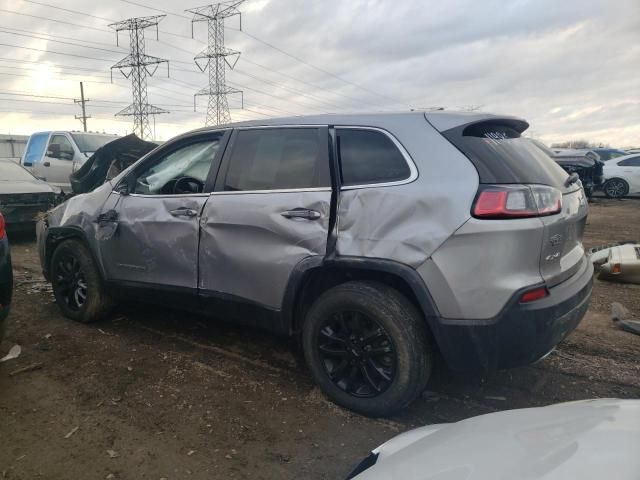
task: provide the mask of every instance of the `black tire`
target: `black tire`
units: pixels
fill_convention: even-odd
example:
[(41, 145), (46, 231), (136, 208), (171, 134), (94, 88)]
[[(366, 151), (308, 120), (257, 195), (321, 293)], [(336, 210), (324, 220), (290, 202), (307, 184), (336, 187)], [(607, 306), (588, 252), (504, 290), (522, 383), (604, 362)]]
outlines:
[(335, 403), (361, 414), (373, 417), (386, 416), (407, 406), (424, 390), (431, 373), (433, 362), (432, 342), (424, 319), (406, 297), (391, 287), (373, 282), (352, 281), (337, 286), (323, 293), (314, 303), (307, 314), (303, 327), (302, 340), (306, 361), (320, 389)]
[(53, 254), (51, 262), (51, 276), (53, 291), (56, 301), (65, 316), (70, 319), (84, 323), (90, 323), (104, 319), (111, 311), (112, 303), (110, 298), (103, 288), (103, 283), (97, 267), (87, 247), (81, 242), (77, 240), (66, 240), (57, 246)]
[(618, 178), (613, 178), (606, 181), (603, 186), (603, 190), (605, 194), (608, 198), (622, 198), (629, 194), (629, 185), (624, 179)]

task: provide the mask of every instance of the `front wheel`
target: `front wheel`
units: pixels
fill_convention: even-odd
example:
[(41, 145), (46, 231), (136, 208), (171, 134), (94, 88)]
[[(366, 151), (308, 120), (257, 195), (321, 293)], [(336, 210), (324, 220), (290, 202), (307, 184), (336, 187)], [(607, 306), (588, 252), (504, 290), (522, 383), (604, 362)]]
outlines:
[(303, 346), (306, 360), (315, 379), (322, 391), (335, 403), (359, 413), (375, 417), (388, 415), (404, 407), (414, 400), (425, 387), (432, 369), (432, 347), (425, 321), (408, 299), (394, 289), (379, 283), (353, 281), (332, 288), (319, 297), (308, 312), (303, 328)]
[(629, 191), (629, 187), (628, 183), (624, 180), (619, 178), (614, 178), (606, 181), (603, 187), (604, 192), (608, 198), (622, 198), (626, 196)]
[(82, 242), (75, 240), (65, 240), (54, 251), (51, 262), (51, 275), (53, 292), (57, 303), (66, 317), (83, 323), (87, 323), (102, 320), (111, 310), (111, 300), (104, 290), (101, 277), (93, 259), (88, 249)]

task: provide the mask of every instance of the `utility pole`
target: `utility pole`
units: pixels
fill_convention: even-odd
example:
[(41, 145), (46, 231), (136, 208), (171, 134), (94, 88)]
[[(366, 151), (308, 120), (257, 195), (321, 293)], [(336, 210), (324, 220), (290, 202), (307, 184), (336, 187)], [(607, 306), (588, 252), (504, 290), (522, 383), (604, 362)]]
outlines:
[(90, 99), (85, 99), (84, 95), (83, 82), (80, 82), (80, 90), (81, 96), (80, 100), (74, 99), (74, 103), (81, 105), (82, 113), (81, 117), (76, 114), (75, 119), (82, 121), (84, 132), (87, 132), (87, 119), (92, 117), (86, 115), (86, 104)]
[(241, 14), (237, 7), (245, 0), (231, 0), (219, 3), (186, 10), (186, 12), (193, 14), (192, 25), (192, 38), (194, 22), (207, 22), (208, 28), (208, 46), (200, 53), (193, 60), (202, 72), (209, 68), (209, 85), (194, 94), (194, 112), (196, 105), (196, 97), (204, 95), (209, 96), (205, 126), (228, 124), (231, 120), (227, 95), (240, 93), (243, 109), (243, 91), (226, 86), (226, 66), (233, 70), (240, 56), (240, 51), (230, 50), (225, 47), (224, 24), (226, 18), (239, 15), (240, 30), (242, 29)]
[(161, 108), (148, 104), (147, 87), (147, 76), (152, 77), (157, 70), (159, 65), (163, 63), (167, 63), (167, 73), (169, 77), (169, 64), (167, 60), (145, 54), (144, 29), (156, 26), (156, 33), (158, 37), (158, 24), (166, 15), (153, 16), (132, 18), (108, 25), (116, 31), (118, 44), (118, 33), (123, 30), (129, 31), (130, 37), (130, 54), (111, 67), (112, 81), (114, 68), (120, 70), (124, 77), (131, 79), (133, 103), (114, 115), (119, 116), (134, 116), (134, 122), (133, 132), (143, 139), (151, 139), (153, 135), (149, 121), (149, 115), (153, 116), (155, 121), (155, 115), (169, 112)]

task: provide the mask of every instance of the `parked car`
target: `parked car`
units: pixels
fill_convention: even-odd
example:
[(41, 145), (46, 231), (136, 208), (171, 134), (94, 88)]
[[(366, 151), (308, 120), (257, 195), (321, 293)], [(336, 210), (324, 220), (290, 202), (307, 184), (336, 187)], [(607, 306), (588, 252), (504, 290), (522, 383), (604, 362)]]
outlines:
[(348, 478), (359, 480), (420, 480), (427, 479), (472, 480), (516, 479), (541, 480), (600, 480), (612, 475), (616, 480), (637, 480), (640, 476), (640, 400), (599, 399), (564, 403), (545, 407), (510, 410), (473, 417), (456, 423), (431, 425), (403, 433), (375, 449)]
[(332, 115), (264, 120), (194, 131), (169, 141), (93, 192), (72, 198), (52, 211), (38, 226), (38, 244), (44, 275), (51, 281), (58, 305), (67, 317), (86, 323), (106, 317), (115, 298), (135, 296), (220, 316), (300, 338), (310, 370), (322, 390), (336, 403), (369, 416), (385, 415), (404, 407), (420, 394), (430, 376), (435, 354), (442, 355), (449, 367), (463, 371), (531, 364), (547, 354), (578, 325), (586, 310), (591, 293), (593, 268), (585, 255), (581, 241), (588, 211), (587, 200), (578, 182), (520, 134), (529, 126), (519, 118), (473, 113), (409, 112), (400, 114)]
[(592, 151), (598, 154), (600, 160), (604, 162), (621, 157), (628, 154), (624, 150), (612, 148), (593, 148), (586, 151)]
[(30, 136), (23, 156), (21, 160), (22, 165), (27, 168), (35, 175), (53, 185), (60, 187), (67, 193), (71, 192), (71, 187), (69, 177), (72, 173), (79, 169), (92, 154), (102, 146), (118, 138), (114, 135), (68, 131), (49, 131), (35, 133)]
[(640, 154), (631, 154), (623, 157), (619, 157), (606, 163), (603, 170), (604, 179), (603, 192), (610, 198), (622, 198), (628, 195), (636, 195), (640, 194)]
[(37, 215), (46, 211), (59, 203), (63, 198), (62, 192), (58, 187), (52, 186), (43, 181), (38, 179), (20, 165), (11, 161), (0, 161), (0, 211), (3, 215), (8, 228), (15, 230), (34, 229)]
[(604, 162), (600, 161), (598, 153), (590, 151), (584, 151), (564, 149), (558, 152), (558, 149), (552, 150), (543, 143), (535, 139), (531, 139), (532, 142), (549, 156), (555, 160), (568, 174), (576, 173), (579, 177), (587, 197), (590, 199), (595, 191), (601, 188), (603, 181), (603, 168)]
[(12, 296), (13, 280), (11, 260), (9, 245), (6, 232), (5, 223), (2, 213), (0, 213), (0, 344), (4, 336), (6, 319), (9, 313)]

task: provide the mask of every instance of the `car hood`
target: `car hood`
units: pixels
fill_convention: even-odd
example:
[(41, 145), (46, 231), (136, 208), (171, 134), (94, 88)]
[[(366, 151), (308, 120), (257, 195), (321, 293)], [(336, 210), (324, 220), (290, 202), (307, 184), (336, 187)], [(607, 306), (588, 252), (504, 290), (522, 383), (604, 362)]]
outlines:
[(357, 480), (401, 479), (406, 480), (494, 480), (528, 479), (563, 480), (576, 478), (600, 480), (612, 475), (618, 480), (638, 480), (640, 473), (640, 400), (605, 400), (607, 399), (566, 403), (546, 407), (506, 411), (475, 417), (452, 424), (437, 425), (411, 431), (396, 437), (373, 451), (379, 455), (376, 464), (358, 476)]
[(0, 180), (0, 195), (9, 194), (36, 193), (56, 193), (57, 191), (53, 186), (41, 181), (6, 181)]

